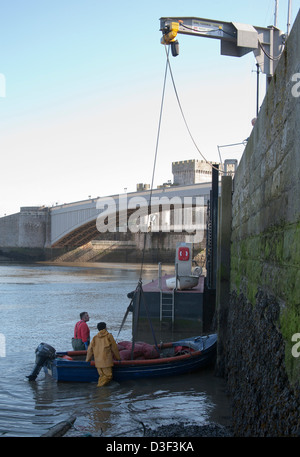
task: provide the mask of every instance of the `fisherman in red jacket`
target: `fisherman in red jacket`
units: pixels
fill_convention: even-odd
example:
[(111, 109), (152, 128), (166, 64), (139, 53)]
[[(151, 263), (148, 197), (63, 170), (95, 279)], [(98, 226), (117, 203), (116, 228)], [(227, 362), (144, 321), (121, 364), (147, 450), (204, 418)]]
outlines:
[(80, 314), (80, 321), (77, 322), (74, 329), (74, 336), (72, 339), (72, 346), (74, 350), (87, 350), (90, 342), (90, 331), (88, 326), (87, 323), (89, 320), (89, 316), (88, 312), (83, 312), (81, 313)]

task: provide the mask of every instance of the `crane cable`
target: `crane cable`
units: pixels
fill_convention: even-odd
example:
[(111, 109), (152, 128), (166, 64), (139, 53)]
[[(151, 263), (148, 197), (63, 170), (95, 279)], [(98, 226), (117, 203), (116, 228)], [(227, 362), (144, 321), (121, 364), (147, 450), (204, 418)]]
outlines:
[[(151, 208), (152, 195), (153, 191), (155, 171), (156, 167), (157, 158), (159, 142), (164, 102), (166, 85), (168, 69), (169, 69), (170, 74), (178, 105), (186, 127), (190, 137), (193, 143), (200, 155), (204, 160), (212, 169), (216, 169), (220, 173), (225, 173), (224, 170), (220, 169), (216, 167), (210, 162), (206, 158), (202, 153), (199, 148), (193, 136), (189, 127), (185, 116), (183, 110), (179, 97), (174, 78), (169, 58), (170, 46), (167, 50), (167, 45), (165, 44), (166, 59), (166, 63), (164, 77), (163, 88), (161, 102), (159, 118), (157, 134), (155, 151), (150, 192), (149, 207)], [(144, 244), (142, 254), (142, 258), (140, 272), (140, 283), (142, 279), (142, 274), (144, 262), (145, 252), (146, 246), (146, 242), (148, 229), (144, 236)], [(149, 219), (151, 214), (148, 213), (148, 227), (149, 225)]]
[[(168, 66), (168, 62), (166, 62), (162, 94), (158, 126), (156, 142), (152, 175), (151, 187), (150, 190), (150, 196), (148, 208), (150, 207), (150, 212), (148, 211), (148, 228), (151, 214), (151, 207), (153, 188), (154, 184), (154, 180), (157, 158), (160, 133), (162, 120), (162, 116), (164, 103), (166, 83), (167, 78)], [(143, 292), (142, 285), (142, 277), (144, 262), (147, 236), (149, 232), (148, 233), (148, 229), (144, 234), (144, 244), (142, 252), (142, 257), (140, 269), (140, 274), (138, 282), (136, 288), (133, 293), (130, 303), (123, 318), (118, 334), (118, 337), (123, 327), (129, 313), (131, 310), (133, 313), (133, 305), (135, 297), (137, 296), (137, 308), (138, 310), (140, 305), (141, 293)], [(149, 320), (151, 329), (154, 339), (156, 345), (156, 340), (153, 329), (152, 324), (149, 318), (147, 307), (145, 300), (144, 299), (144, 304), (146, 308), (147, 315)], [(137, 328), (137, 317), (135, 324), (135, 328), (133, 334), (133, 342), (132, 349), (134, 346), (134, 341), (135, 335)], [(133, 348), (131, 353), (133, 354)]]
[[(162, 93), (160, 110), (158, 126), (156, 142), (154, 160), (152, 175), (151, 185), (150, 190), (150, 197), (149, 201), (150, 213), (148, 211), (148, 228), (149, 226), (149, 222), (151, 214), (151, 206), (153, 189), (154, 183), (154, 179), (156, 166), (158, 150), (160, 134), (162, 119), (162, 117), (164, 102), (166, 85), (168, 68), (170, 68), (168, 63), (168, 59), (169, 49), (167, 55), (167, 59), (165, 69), (163, 85), (163, 89)], [(142, 254), (142, 258), (140, 272), (140, 282), (142, 278), (142, 273), (144, 262), (145, 252), (148, 229), (144, 235), (144, 244)]]
[(213, 169), (217, 169), (220, 173), (224, 173), (224, 171), (216, 167), (210, 162), (209, 162), (200, 150), (191, 132), (185, 117), (178, 93), (175, 83), (171, 66), (169, 58), (169, 53), (168, 53), (166, 48), (166, 44), (165, 43), (165, 48), (167, 59), (167, 65), (168, 65), (172, 81), (172, 82), (176, 97), (179, 107), (181, 113), (186, 127), (190, 137), (193, 143), (200, 155), (209, 166)]

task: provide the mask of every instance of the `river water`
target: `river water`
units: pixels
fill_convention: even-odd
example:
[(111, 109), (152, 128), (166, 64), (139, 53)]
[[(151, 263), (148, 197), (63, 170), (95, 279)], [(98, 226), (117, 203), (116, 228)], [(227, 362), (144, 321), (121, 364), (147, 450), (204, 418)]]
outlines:
[[(71, 340), (73, 329), (81, 311), (88, 311), (90, 316), (89, 326), (92, 338), (97, 332), (96, 324), (100, 321), (106, 321), (109, 332), (113, 334), (117, 341), (131, 340), (131, 320), (129, 316), (118, 338), (117, 334), (129, 302), (126, 294), (135, 289), (139, 276), (139, 266), (104, 264), (92, 264), (88, 267), (80, 265), (52, 265), (40, 263), (31, 265), (25, 264), (0, 264), (0, 365), (1, 369), (0, 384), (0, 437), (38, 437), (60, 422), (76, 416), (74, 427), (68, 432), (67, 436), (144, 436), (144, 427), (153, 428), (175, 422), (182, 422), (193, 425), (206, 425), (213, 422), (223, 425), (230, 425), (230, 410), (229, 401), (225, 393), (225, 384), (222, 379), (214, 377), (212, 369), (206, 369), (199, 372), (177, 377), (138, 381), (114, 382), (102, 389), (96, 387), (96, 383), (58, 383), (41, 371), (35, 382), (29, 382), (26, 377), (34, 367), (36, 347), (42, 342), (49, 344), (59, 351), (71, 350)], [(144, 267), (143, 283), (157, 276), (157, 266)]]

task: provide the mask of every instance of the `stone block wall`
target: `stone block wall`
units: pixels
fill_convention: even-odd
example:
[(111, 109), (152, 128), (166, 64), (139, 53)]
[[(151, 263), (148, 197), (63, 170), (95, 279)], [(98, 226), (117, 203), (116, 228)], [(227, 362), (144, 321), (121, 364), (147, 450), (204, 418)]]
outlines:
[(212, 180), (212, 172), (211, 163), (208, 163), (202, 160), (194, 160), (177, 161), (172, 163), (172, 170), (174, 185), (187, 185), (196, 183), (209, 182)]
[(230, 303), (223, 324), (227, 326), (225, 361), (225, 370), (233, 400), (234, 421), (236, 433), (240, 435), (267, 436), (296, 435), (300, 433), (299, 422), (300, 400), (299, 393), (300, 359), (292, 354), (293, 335), (300, 332), (300, 99), (296, 84), (296, 74), (300, 72), (300, 13), (298, 15), (264, 100), (257, 120), (235, 176), (232, 203), (231, 265), (230, 270)]
[(8, 248), (12, 247), (17, 248), (41, 248), (50, 247), (50, 217), (48, 208), (30, 207), (22, 207), (19, 213), (0, 218), (0, 248)]
[(5, 247), (18, 246), (19, 240), (19, 225), (20, 213), (16, 213), (11, 215), (0, 218), (0, 246)]

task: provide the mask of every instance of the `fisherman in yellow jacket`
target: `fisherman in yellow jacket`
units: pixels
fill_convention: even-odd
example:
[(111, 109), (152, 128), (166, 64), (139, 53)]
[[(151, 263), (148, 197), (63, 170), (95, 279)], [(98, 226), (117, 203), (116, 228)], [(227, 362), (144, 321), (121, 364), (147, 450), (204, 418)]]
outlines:
[(113, 336), (107, 331), (106, 327), (106, 323), (101, 322), (97, 324), (97, 328), (99, 332), (93, 338), (88, 348), (87, 353), (86, 360), (87, 362), (91, 360), (94, 355), (95, 365), (99, 374), (99, 378), (97, 386), (98, 387), (104, 386), (110, 382), (112, 378), (113, 354), (117, 360), (120, 360), (120, 356), (118, 348)]

